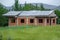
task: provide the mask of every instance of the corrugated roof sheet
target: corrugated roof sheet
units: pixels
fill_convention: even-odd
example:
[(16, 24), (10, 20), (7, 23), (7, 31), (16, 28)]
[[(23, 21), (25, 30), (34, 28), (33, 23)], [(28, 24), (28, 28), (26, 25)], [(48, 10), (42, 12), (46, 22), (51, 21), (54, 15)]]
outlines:
[(11, 11), (5, 14), (2, 15), (4, 16), (15, 16), (21, 13), (21, 11)]
[(52, 13), (50, 12), (52, 11), (24, 11), (18, 16), (47, 16)]
[[(32, 10), (30, 11), (11, 11), (5, 14), (2, 15), (7, 16), (18, 16), (16, 15), (21, 16), (48, 16), (52, 13), (54, 12), (52, 11), (42, 11)], [(56, 16), (56, 15), (55, 14), (55, 16)]]

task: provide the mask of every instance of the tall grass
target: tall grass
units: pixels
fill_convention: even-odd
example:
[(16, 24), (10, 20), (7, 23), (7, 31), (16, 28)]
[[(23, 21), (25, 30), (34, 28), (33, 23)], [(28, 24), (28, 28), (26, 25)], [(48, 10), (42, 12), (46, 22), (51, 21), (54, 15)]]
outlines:
[(2, 40), (60, 40), (60, 25), (50, 26), (40, 26), (28, 25), (24, 25), (22, 26), (18, 26), (6, 27), (2, 27), (0, 28), (0, 32), (2, 35)]

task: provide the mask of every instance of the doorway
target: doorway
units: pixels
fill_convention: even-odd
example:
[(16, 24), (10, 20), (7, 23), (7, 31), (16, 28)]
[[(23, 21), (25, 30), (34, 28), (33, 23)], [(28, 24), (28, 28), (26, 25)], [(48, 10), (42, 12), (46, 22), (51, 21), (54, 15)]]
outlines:
[(50, 19), (50, 26), (51, 24), (51, 17)]

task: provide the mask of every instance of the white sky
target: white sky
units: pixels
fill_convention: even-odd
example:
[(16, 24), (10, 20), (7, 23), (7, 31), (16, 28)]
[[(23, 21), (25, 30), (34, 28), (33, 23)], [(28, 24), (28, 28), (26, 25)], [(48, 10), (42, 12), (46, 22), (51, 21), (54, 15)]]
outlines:
[[(25, 2), (30, 3), (43, 3), (53, 5), (59, 6), (60, 4), (60, 0), (19, 0), (19, 3), (24, 4)], [(1, 3), (6, 6), (10, 6), (14, 4), (14, 0), (0, 0), (0, 4)]]

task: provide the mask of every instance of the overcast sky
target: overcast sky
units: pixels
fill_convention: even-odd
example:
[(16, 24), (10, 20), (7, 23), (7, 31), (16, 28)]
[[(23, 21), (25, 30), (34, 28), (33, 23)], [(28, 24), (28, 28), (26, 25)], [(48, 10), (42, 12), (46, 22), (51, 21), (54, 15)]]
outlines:
[[(53, 5), (59, 6), (60, 4), (60, 0), (23, 0), (19, 0), (19, 3), (24, 4), (25, 2), (26, 1), (28, 3), (43, 3)], [(14, 4), (14, 0), (0, 0), (0, 4), (1, 3), (6, 6), (10, 6)]]

